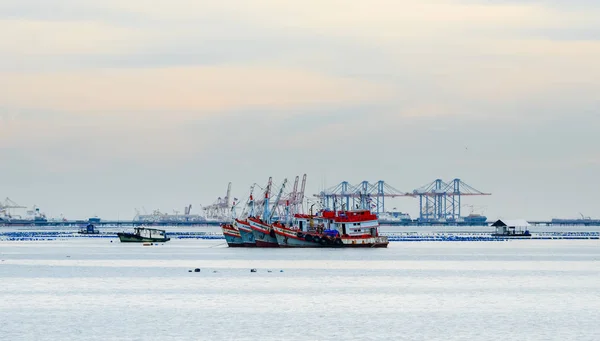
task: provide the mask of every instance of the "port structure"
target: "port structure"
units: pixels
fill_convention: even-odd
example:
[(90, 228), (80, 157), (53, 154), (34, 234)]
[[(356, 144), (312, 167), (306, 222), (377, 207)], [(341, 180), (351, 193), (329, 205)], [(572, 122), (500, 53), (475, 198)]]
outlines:
[(282, 206), (289, 207), (290, 213), (291, 215), (301, 213), (303, 213), (303, 204), (305, 193), (306, 182), (307, 174), (303, 174), (302, 182), (298, 190), (299, 180), (299, 176), (296, 176), (294, 184), (291, 192), (284, 196), (282, 201), (279, 202), (279, 205)]
[(478, 190), (465, 183), (457, 178), (449, 182), (445, 182), (441, 179), (437, 179), (432, 182), (414, 190), (413, 195), (418, 197), (420, 210), (419, 222), (439, 222), (450, 221), (459, 222), (461, 219), (461, 200), (462, 196), (484, 196), (491, 195), (491, 193), (485, 193)]
[[(303, 203), (305, 198), (306, 180), (307, 176), (305, 173), (302, 178), (302, 182), (300, 184), (300, 177), (296, 175), (295, 179), (294, 184), (290, 192), (284, 192), (274, 207), (279, 210), (282, 210), (286, 207), (288, 207), (291, 215), (299, 213), (303, 213)], [(264, 207), (265, 197), (255, 200), (255, 204), (259, 207)], [(279, 188), (275, 189), (276, 190), (270, 189), (275, 193), (279, 192)], [(272, 184), (272, 178), (270, 178), (269, 183), (267, 187), (268, 189), (269, 184)], [(275, 204), (272, 201), (271, 204)]]
[(324, 190), (312, 196), (319, 198), (323, 207), (327, 209), (331, 209), (335, 210), (340, 209), (344, 210), (358, 208), (374, 210), (378, 214), (385, 212), (385, 198), (406, 197), (414, 197), (414, 194), (401, 191), (386, 183), (382, 179), (374, 183), (363, 181), (356, 185), (351, 185), (348, 181), (344, 181), (337, 185)]
[(227, 190), (225, 197), (220, 197), (212, 204), (208, 206), (203, 207), (204, 215), (207, 219), (218, 219), (229, 220), (231, 217), (232, 204), (231, 201), (231, 188), (232, 184), (229, 182)]
[(11, 211), (13, 209), (26, 209), (26, 207), (18, 204), (7, 197), (4, 201), (5, 202), (0, 202), (0, 216), (4, 216), (9, 218), (13, 215)]

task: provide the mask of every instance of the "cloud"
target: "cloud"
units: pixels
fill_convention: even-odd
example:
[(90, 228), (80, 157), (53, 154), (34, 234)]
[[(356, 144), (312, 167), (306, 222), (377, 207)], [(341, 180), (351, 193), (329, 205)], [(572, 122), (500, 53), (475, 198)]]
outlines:
[(133, 49), (136, 43), (145, 35), (141, 32), (128, 28), (124, 28), (91, 21), (78, 21), (62, 22), (22, 20), (14, 19), (10, 20), (0, 20), (0, 39), (4, 42), (0, 46), (0, 54), (9, 54), (22, 56), (31, 54), (44, 56), (49, 55), (74, 54), (89, 54), (121, 52)]
[(52, 110), (110, 112), (132, 110), (165, 111), (201, 111), (207, 113), (218, 111), (252, 107), (283, 108), (307, 104), (341, 102), (357, 103), (380, 99), (390, 95), (390, 90), (385, 87), (349, 79), (327, 77), (317, 73), (301, 70), (280, 69), (265, 67), (216, 66), (212, 67), (180, 67), (145, 69), (118, 69), (47, 73), (3, 73), (0, 78), (0, 102), (7, 106), (26, 108), (44, 108)]
[(159, 1), (153, 6), (146, 6), (140, 1), (121, 2), (111, 5), (127, 11), (141, 13), (155, 19), (186, 21), (204, 17), (208, 13), (230, 22), (238, 20), (253, 22), (255, 26), (267, 26), (288, 31), (302, 31), (307, 34), (320, 35), (386, 42), (409, 39), (416, 40), (432, 37), (460, 38), (459, 34), (483, 37), (509, 30), (553, 29), (578, 27), (584, 29), (598, 26), (597, 18), (600, 11), (596, 8), (574, 9), (555, 8), (539, 3), (514, 3), (510, 4), (466, 3), (455, 1), (374, 0), (369, 2), (329, 0), (288, 1), (284, 3), (273, 0), (259, 0), (250, 2), (241, 0), (216, 3), (196, 2), (184, 0)]
[[(141, 0), (5, 0), (0, 2), (0, 129), (0, 154), (6, 159), (4, 191), (21, 193), (22, 187), (30, 186), (28, 196), (48, 195), (47, 203), (63, 207), (68, 195), (54, 199), (56, 191), (75, 193), (93, 183), (94, 197), (108, 211), (154, 200), (156, 204), (177, 202), (194, 181), (205, 204), (231, 179), (243, 186), (273, 174), (288, 176), (292, 166), (302, 162), (311, 179), (327, 176), (331, 184), (341, 178), (381, 178), (407, 190), (436, 178), (462, 177), (470, 183), (507, 196), (528, 190), (534, 181), (537, 193), (523, 195), (540, 204), (532, 213), (567, 210), (547, 201), (547, 183), (566, 178), (561, 194), (581, 195), (571, 189), (593, 182), (597, 166), (594, 136), (599, 129), (598, 98), (600, 83), (599, 7), (597, 2), (434, 0), (317, 1), (233, 0), (226, 1), (158, 0), (151, 4)], [(522, 211), (499, 194), (497, 209)], [(347, 154), (360, 157), (361, 163), (341, 162)], [(113, 197), (121, 188), (128, 188), (126, 199)], [(580, 166), (577, 178), (566, 174)], [(557, 164), (555, 159), (567, 160), (569, 165)]]

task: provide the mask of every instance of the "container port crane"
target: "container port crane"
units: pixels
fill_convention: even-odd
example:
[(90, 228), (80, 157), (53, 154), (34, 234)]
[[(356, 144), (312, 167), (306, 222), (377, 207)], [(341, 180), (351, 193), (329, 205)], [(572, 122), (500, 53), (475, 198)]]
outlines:
[(457, 178), (449, 182), (438, 179), (413, 191), (413, 195), (419, 197), (419, 205), (420, 209), (419, 222), (458, 222), (462, 219), (461, 214), (461, 200), (462, 196), (486, 196), (492, 194), (482, 192), (476, 189)]
[(5, 219), (10, 219), (14, 215), (12, 211), (10, 210), (17, 209), (25, 209), (28, 207), (22, 206), (13, 201), (9, 198), (8, 197), (3, 201), (5, 202), (0, 202), (0, 219), (4, 218)]
[[(304, 173), (301, 184), (299, 180), (299, 176), (296, 176), (292, 191), (282, 196), (277, 203), (277, 206), (286, 207), (284, 206), (289, 205), (291, 214), (299, 213), (303, 213), (303, 204), (305, 197), (306, 181), (307, 175)], [(260, 206), (263, 206), (265, 198), (255, 200), (255, 203)], [(297, 188), (300, 187), (300, 189)]]
[(322, 191), (318, 194), (313, 195), (320, 199), (323, 206), (330, 209), (338, 208), (349, 209), (365, 205), (360, 200), (367, 200), (368, 205), (378, 214), (385, 212), (385, 198), (406, 197), (414, 197), (413, 193), (404, 192), (397, 189), (381, 180), (372, 184), (367, 181), (364, 181), (356, 185), (352, 185), (348, 182), (344, 181), (337, 185)]
[(204, 216), (208, 219), (220, 219), (225, 221), (229, 219), (231, 215), (231, 188), (232, 184), (229, 182), (226, 195), (224, 198), (219, 197), (212, 205), (208, 206), (202, 208), (204, 212)]

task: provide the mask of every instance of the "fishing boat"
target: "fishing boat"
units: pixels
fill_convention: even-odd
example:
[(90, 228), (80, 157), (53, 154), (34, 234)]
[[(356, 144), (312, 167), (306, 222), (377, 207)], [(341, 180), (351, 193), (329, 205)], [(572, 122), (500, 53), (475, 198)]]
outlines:
[(255, 204), (253, 196), (253, 193), (255, 185), (253, 184), (250, 188), (250, 193), (248, 199), (240, 216), (241, 218), (233, 218), (233, 224), (239, 232), (243, 243), (245, 247), (256, 247), (256, 240), (249, 223), (246, 217), (254, 216), (255, 208)]
[(220, 224), (224, 237), (229, 247), (241, 247), (245, 246), (240, 232), (237, 226), (236, 221), (237, 220), (236, 215), (236, 207), (239, 203), (234, 202), (238, 199), (235, 199), (231, 208), (231, 223), (226, 223)]
[(339, 211), (323, 210), (315, 215), (295, 214), (293, 223), (288, 226), (280, 222), (272, 224), (280, 247), (387, 247), (389, 243), (387, 236), (379, 236), (379, 224), (377, 216), (367, 209), (345, 210)]
[(121, 242), (165, 242), (170, 240), (170, 238), (166, 236), (165, 230), (162, 230), (144, 227), (134, 227), (134, 233), (119, 232), (117, 235)]
[(237, 227), (237, 228), (239, 232), (243, 243), (245, 247), (255, 247), (256, 245), (256, 241), (251, 227), (250, 226), (249, 222), (246, 220), (236, 219), (234, 222), (234, 226)]
[(239, 230), (232, 224), (226, 223), (228, 224), (221, 224), (221, 228), (224, 236), (229, 247), (243, 247), (244, 245)]
[(257, 247), (280, 247), (272, 224), (274, 220), (274, 214), (288, 179), (284, 179), (279, 192), (273, 204), (272, 208), (269, 207), (270, 193), (272, 185), (272, 178), (270, 177), (264, 194), (263, 213), (262, 217), (258, 216), (254, 217), (249, 216), (247, 220), (254, 235)]
[(319, 242), (314, 240), (312, 234), (302, 230), (296, 226), (287, 226), (283, 223), (277, 222), (273, 226), (277, 241), (280, 247), (323, 247)]
[(249, 217), (247, 220), (254, 235), (255, 241), (257, 247), (278, 247), (279, 245), (277, 241), (275, 233), (271, 225), (259, 217)]

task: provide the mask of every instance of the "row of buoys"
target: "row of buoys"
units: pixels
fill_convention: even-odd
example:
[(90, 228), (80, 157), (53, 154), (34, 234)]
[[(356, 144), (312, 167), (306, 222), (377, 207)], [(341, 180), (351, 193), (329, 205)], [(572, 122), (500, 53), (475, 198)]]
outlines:
[[(253, 273), (255, 273), (259, 271), (255, 268), (254, 268), (249, 271)], [(272, 273), (273, 271), (271, 270), (267, 270), (268, 273)], [(285, 271), (283, 270), (281, 270), (278, 272), (282, 273)]]
[[(486, 233), (477, 232), (466, 234), (440, 233), (422, 234), (419, 232), (408, 232), (404, 233), (386, 233), (390, 242), (409, 241), (502, 241), (507, 239), (502, 237), (494, 237)], [(0, 232), (0, 240), (13, 241), (52, 241), (58, 238), (62, 239), (71, 238), (103, 238), (112, 239), (116, 238), (116, 234), (110, 233), (105, 233), (97, 235), (83, 235), (72, 232), (58, 231), (35, 231), (31, 232), (19, 231), (13, 231), (11, 232)], [(529, 239), (600, 239), (600, 232), (537, 232)], [(222, 235), (205, 234), (204, 232), (178, 232), (169, 234), (178, 239), (203, 239), (210, 240), (225, 239)]]
[[(188, 270), (189, 273), (195, 272), (196, 273), (202, 272), (200, 268), (196, 268), (193, 270)], [(259, 271), (255, 268), (253, 268), (249, 270), (251, 273), (255, 273)], [(267, 270), (268, 273), (272, 273), (272, 270)], [(214, 269), (213, 273), (217, 273), (216, 269), (215, 271)], [(285, 271), (281, 270), (279, 272), (283, 273)]]

